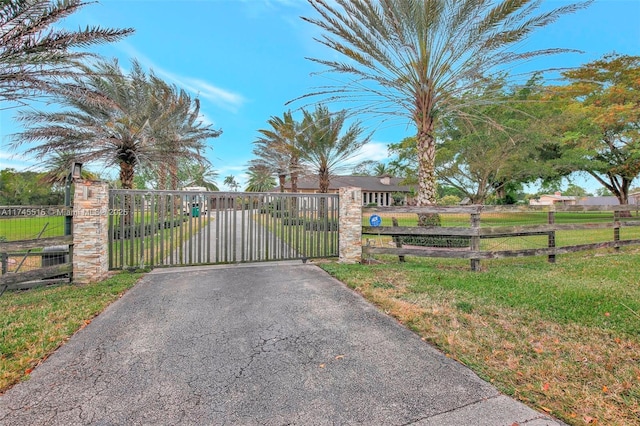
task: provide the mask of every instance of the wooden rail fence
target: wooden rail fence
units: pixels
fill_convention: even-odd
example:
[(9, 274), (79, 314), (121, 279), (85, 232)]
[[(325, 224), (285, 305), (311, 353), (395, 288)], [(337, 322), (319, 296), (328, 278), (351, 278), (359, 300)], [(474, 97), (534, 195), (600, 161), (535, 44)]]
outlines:
[[(402, 262), (405, 256), (413, 256), (470, 259), (472, 271), (480, 271), (480, 260), (485, 259), (546, 255), (549, 262), (555, 262), (556, 255), (579, 251), (612, 247), (618, 250), (621, 246), (640, 245), (640, 232), (633, 233), (635, 238), (620, 239), (621, 228), (636, 227), (640, 230), (640, 219), (637, 205), (613, 206), (531, 206), (524, 207), (500, 206), (475, 206), (453, 207), (409, 207), (367, 208), (363, 209), (363, 216), (370, 214), (378, 214), (392, 221), (392, 226), (363, 226), (362, 235), (391, 236), (394, 247), (380, 247), (373, 245), (363, 244), (363, 256), (380, 254), (397, 255)], [(468, 226), (398, 226), (397, 216), (408, 213), (419, 215), (468, 215)], [(481, 250), (481, 240), (486, 239), (536, 236), (547, 235), (547, 247), (503, 250)], [(532, 212), (546, 212), (546, 223), (542, 224), (499, 226), (483, 226), (481, 216), (488, 214), (502, 214), (515, 215)], [(557, 223), (558, 214), (578, 212), (610, 212), (612, 220), (608, 222), (601, 221), (572, 223)], [(416, 246), (403, 244), (404, 237), (424, 237), (462, 241), (465, 247), (440, 247)], [(556, 247), (556, 233), (565, 231), (583, 231), (584, 243)], [(590, 242), (588, 237), (589, 233), (601, 229), (611, 229), (610, 241)]]
[[(70, 282), (72, 278), (73, 235), (56, 236), (55, 233), (63, 233), (62, 226), (49, 226), (50, 222), (55, 222), (59, 225), (63, 224), (64, 217), (70, 216), (71, 212), (70, 207), (55, 205), (57, 206), (0, 206), (1, 233), (0, 248), (0, 294), (6, 290), (25, 289), (60, 282)], [(13, 241), (6, 241), (6, 233), (13, 234)]]

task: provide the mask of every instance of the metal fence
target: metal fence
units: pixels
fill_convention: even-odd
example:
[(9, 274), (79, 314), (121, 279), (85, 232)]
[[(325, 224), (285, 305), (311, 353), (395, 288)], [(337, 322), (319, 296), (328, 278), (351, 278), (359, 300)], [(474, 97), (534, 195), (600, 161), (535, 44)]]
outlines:
[(109, 265), (111, 269), (154, 266), (170, 266), (246, 262), (334, 257), (338, 255), (338, 196), (333, 194), (243, 193), (235, 192), (111, 190), (109, 204)]

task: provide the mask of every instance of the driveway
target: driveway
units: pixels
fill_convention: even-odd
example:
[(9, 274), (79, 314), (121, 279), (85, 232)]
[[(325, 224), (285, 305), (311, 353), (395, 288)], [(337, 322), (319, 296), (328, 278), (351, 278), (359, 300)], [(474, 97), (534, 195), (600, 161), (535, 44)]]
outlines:
[(194, 268), (156, 269), (32, 372), (30, 380), (19, 384), (0, 397), (0, 423), (4, 425), (281, 425), (285, 424), (314, 425), (364, 424), (369, 425), (558, 425), (553, 420), (505, 396), (463, 366), (451, 360), (314, 265), (297, 262), (283, 262)]

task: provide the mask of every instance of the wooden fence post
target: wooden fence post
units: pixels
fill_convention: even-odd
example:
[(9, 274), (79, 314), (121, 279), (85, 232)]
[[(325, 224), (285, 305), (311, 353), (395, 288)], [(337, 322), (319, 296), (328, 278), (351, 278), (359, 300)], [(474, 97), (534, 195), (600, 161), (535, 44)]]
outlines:
[(3, 252), (4, 253), (0, 253), (1, 275), (2, 274), (3, 275), (7, 273), (8, 271), (8, 254)]
[[(548, 248), (556, 248), (555, 234), (555, 230), (550, 230), (548, 236)], [(548, 225), (555, 225), (555, 211), (551, 209), (548, 213)], [(555, 263), (556, 259), (556, 254), (548, 254), (548, 263)]]
[[(474, 232), (470, 239), (470, 249), (472, 252), (476, 252), (480, 250), (480, 214), (477, 210), (475, 213), (470, 213), (470, 223), (471, 227)], [(471, 258), (471, 271), (480, 271), (480, 259), (476, 258)]]
[[(398, 248), (402, 248), (402, 238), (398, 235), (394, 235), (392, 238), (395, 243), (397, 249)], [(392, 217), (392, 224), (395, 228), (399, 226), (398, 221), (396, 217)], [(399, 255), (398, 258), (399, 258), (399, 262), (405, 262), (405, 256), (403, 255)]]

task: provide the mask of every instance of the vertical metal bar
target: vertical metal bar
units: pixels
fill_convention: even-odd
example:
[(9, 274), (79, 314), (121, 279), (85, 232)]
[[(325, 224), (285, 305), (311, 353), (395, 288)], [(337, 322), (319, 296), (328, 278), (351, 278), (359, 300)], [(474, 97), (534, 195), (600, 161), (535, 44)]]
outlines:
[(133, 194), (129, 193), (124, 196), (128, 198), (128, 203), (130, 206), (130, 212), (131, 216), (129, 226), (129, 260), (128, 264), (129, 268), (133, 263), (134, 261), (135, 237), (135, 223), (136, 219), (135, 208), (135, 199)]
[(244, 195), (243, 195), (241, 203), (241, 236), (240, 261), (243, 262), (245, 261), (245, 254), (246, 243), (245, 241), (246, 235), (245, 224), (246, 226), (245, 217), (245, 210), (248, 209), (248, 205), (246, 204)]
[(169, 210), (170, 227), (169, 230), (169, 265), (173, 265), (175, 262), (175, 252), (176, 248), (174, 234), (177, 227), (177, 220), (175, 216), (175, 194), (169, 194), (167, 197), (167, 203), (171, 203), (166, 206)]
[(203, 240), (204, 232), (203, 225), (204, 203), (202, 194), (197, 195), (198, 205), (198, 215), (197, 220), (198, 224), (197, 229), (197, 247), (198, 251), (197, 258), (198, 263), (203, 263)]
[(120, 213), (122, 213), (119, 223), (120, 232), (119, 237), (119, 244), (120, 248), (119, 253), (119, 269), (122, 269), (124, 264), (124, 258), (125, 246), (124, 242), (126, 237), (125, 234), (125, 226), (124, 228), (125, 221), (130, 220), (125, 217), (131, 213), (129, 211), (125, 210), (124, 195), (120, 192), (118, 197), (120, 208)]
[(237, 220), (238, 198), (234, 196), (233, 209), (231, 210), (232, 218), (231, 216), (232, 222), (232, 226), (233, 236), (231, 240), (231, 249), (232, 261), (236, 263), (237, 257)]
[(216, 230), (215, 237), (216, 235), (215, 244), (215, 262), (218, 263), (220, 262), (220, 251), (219, 247), (220, 231), (220, 212), (221, 200), (220, 196), (216, 196), (216, 211), (215, 216), (216, 214), (215, 221)]
[(159, 243), (159, 257), (157, 263), (159, 265), (165, 265), (165, 243), (166, 221), (166, 198), (165, 194), (159, 194), (157, 206), (158, 210), (159, 232), (158, 245)]
[(185, 263), (184, 254), (185, 249), (184, 244), (184, 235), (186, 226), (185, 223), (185, 202), (183, 194), (176, 193), (180, 206), (178, 210), (180, 225), (177, 232), (178, 244), (178, 251), (176, 260), (179, 265), (183, 265)]
[(206, 262), (211, 264), (211, 224), (212, 218), (211, 220), (212, 199), (212, 195), (208, 192), (206, 197), (207, 209), (206, 233)]
[(151, 224), (150, 247), (149, 249), (150, 253), (150, 260), (149, 265), (153, 267), (156, 263), (156, 246), (155, 242), (158, 230), (158, 224), (156, 214), (156, 204), (155, 202), (156, 196), (153, 192), (150, 195), (150, 204)]
[[(113, 192), (109, 191), (108, 200), (108, 209), (107, 213), (108, 217), (107, 219), (108, 223), (108, 265), (109, 269), (114, 269), (114, 235), (114, 214), (109, 214), (115, 211), (113, 207), (114, 201), (114, 196)], [(69, 258), (72, 259), (72, 257)]]
[[(549, 232), (548, 237), (548, 247), (551, 248), (555, 248), (556, 246), (555, 234), (555, 230), (553, 230)], [(548, 214), (548, 224), (550, 225), (554, 225), (555, 223), (555, 211), (549, 211)], [(548, 263), (555, 263), (556, 261), (556, 255), (554, 254), (549, 254), (548, 257)]]

